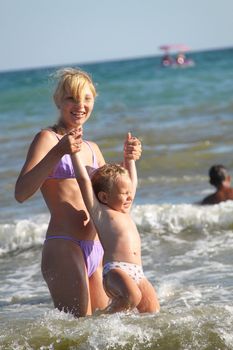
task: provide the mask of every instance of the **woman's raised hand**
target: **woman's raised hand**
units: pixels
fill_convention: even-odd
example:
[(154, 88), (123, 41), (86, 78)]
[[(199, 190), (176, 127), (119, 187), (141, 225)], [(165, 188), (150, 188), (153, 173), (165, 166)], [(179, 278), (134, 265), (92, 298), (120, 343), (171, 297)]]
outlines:
[(130, 132), (128, 132), (126, 138), (124, 145), (124, 157), (128, 159), (131, 159), (136, 160), (140, 159), (142, 151), (141, 143), (139, 139), (135, 137), (132, 136)]

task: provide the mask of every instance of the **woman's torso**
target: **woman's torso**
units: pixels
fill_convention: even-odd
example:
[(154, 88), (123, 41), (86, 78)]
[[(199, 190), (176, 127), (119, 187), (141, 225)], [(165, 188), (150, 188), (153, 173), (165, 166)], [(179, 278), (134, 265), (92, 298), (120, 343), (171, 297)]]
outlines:
[[(96, 231), (84, 204), (80, 190), (72, 168), (72, 164), (70, 156), (66, 154), (53, 170), (48, 178), (41, 187), (41, 191), (48, 208), (50, 212), (51, 216), (47, 232), (47, 237), (55, 235), (58, 236), (70, 236), (79, 239), (90, 240), (97, 239)], [(90, 174), (97, 166), (97, 160), (93, 148), (90, 143), (84, 142), (80, 154)], [(54, 138), (55, 136), (58, 142), (61, 136), (54, 133)]]

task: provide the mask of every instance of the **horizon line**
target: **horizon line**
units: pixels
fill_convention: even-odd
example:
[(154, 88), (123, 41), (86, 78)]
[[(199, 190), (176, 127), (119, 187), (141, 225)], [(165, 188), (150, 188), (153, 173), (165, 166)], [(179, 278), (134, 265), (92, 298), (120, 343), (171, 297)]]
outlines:
[[(54, 64), (48, 65), (35, 66), (18, 68), (13, 68), (0, 70), (0, 74), (1, 74), (26, 71), (51, 69), (55, 68), (81, 65), (81, 66), (107, 63), (123, 61), (137, 60), (145, 58), (145, 59), (148, 58), (159, 57), (163, 55), (163, 53), (159, 54), (149, 54), (143, 55), (133, 56), (118, 58), (113, 58), (96, 60), (83, 62)], [(233, 49), (233, 46), (227, 46), (225, 47), (220, 47), (201, 49), (196, 49), (188, 51), (187, 52), (188, 54), (193, 53), (213, 51)]]

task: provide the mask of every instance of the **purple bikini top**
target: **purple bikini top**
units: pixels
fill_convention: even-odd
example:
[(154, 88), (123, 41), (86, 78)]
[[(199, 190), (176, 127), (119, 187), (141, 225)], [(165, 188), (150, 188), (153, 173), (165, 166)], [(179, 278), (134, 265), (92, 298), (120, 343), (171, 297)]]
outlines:
[[(75, 173), (73, 167), (71, 158), (69, 154), (65, 154), (60, 160), (54, 168), (52, 172), (49, 174), (48, 179), (60, 179), (71, 178), (75, 178)], [(87, 144), (90, 149), (92, 153), (93, 162), (92, 167), (92, 171), (98, 168), (99, 168), (96, 155), (91, 146), (89, 142), (85, 141), (82, 141)], [(60, 139), (56, 133), (54, 133), (56, 136), (59, 141)]]

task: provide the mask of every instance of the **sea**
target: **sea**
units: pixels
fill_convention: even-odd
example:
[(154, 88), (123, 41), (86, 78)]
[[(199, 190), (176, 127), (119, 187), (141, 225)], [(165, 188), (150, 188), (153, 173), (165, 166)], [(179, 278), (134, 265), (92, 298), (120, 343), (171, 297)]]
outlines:
[(139, 138), (143, 146), (142, 158), (137, 162), (139, 183), (132, 214), (141, 235), (144, 273), (157, 290), (162, 310), (157, 314), (140, 314), (136, 312), (118, 313), (110, 315), (95, 315), (79, 319), (54, 309), (50, 295), (40, 270), (41, 252), (49, 217), (48, 211), (39, 192), (22, 204), (17, 203), (14, 197), (14, 186), (26, 156), (28, 148), (35, 134), (45, 127), (54, 124), (58, 116), (52, 97), (55, 84), (53, 73), (60, 67), (4, 72), (0, 73), (0, 181), (0, 349), (30, 350), (34, 349), (47, 350), (79, 349), (86, 350), (127, 350), (148, 349), (171, 350), (233, 350), (233, 202), (229, 201), (214, 206), (200, 206), (200, 201), (214, 190), (208, 182), (208, 170), (214, 164), (223, 164), (233, 173), (233, 49), (193, 52), (190, 56), (195, 62), (195, 66), (187, 68), (161, 68), (160, 56), (98, 63), (78, 66), (91, 74), (96, 85), (98, 93), (93, 114), (84, 127), (84, 137), (97, 143), (102, 151), (106, 161), (121, 161), (124, 138), (128, 131)]

